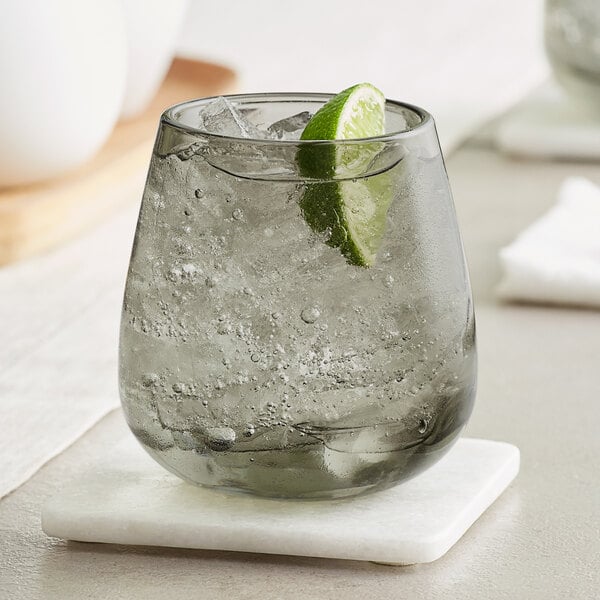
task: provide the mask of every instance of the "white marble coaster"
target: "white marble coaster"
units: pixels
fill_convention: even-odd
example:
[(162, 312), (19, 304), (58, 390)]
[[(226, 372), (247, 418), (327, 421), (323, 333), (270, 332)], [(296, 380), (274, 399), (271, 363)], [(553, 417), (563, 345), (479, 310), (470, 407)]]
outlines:
[(148, 457), (132, 438), (78, 476), (44, 506), (41, 525), (48, 535), (78, 541), (267, 553), (410, 564), (434, 561), (446, 553), (513, 480), (519, 469), (519, 450), (514, 446), (500, 442), (464, 438), (437, 464), (417, 478), (389, 490), (348, 500), (299, 502), (256, 498), (213, 491), (186, 484), (165, 471)]

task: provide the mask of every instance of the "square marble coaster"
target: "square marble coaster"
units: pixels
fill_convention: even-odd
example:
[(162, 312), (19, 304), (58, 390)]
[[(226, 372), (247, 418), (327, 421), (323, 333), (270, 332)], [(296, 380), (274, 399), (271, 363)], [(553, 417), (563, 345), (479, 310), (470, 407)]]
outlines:
[(442, 460), (420, 476), (392, 489), (352, 499), (329, 501), (292, 501), (263, 499), (214, 491), (186, 484), (162, 469), (131, 438), (77, 476), (44, 506), (41, 525), (48, 535), (78, 541), (267, 553), (409, 564), (431, 562), (445, 554), (512, 481), (519, 471), (519, 450), (508, 443), (462, 438)]

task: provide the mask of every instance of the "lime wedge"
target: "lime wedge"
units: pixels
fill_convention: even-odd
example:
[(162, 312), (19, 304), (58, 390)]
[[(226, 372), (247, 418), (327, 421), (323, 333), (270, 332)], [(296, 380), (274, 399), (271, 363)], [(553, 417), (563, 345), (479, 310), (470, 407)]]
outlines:
[[(301, 146), (298, 155), (298, 161), (302, 174), (311, 179), (348, 179), (339, 181), (308, 182), (300, 204), (305, 220), (314, 231), (327, 235), (326, 244), (339, 248), (350, 264), (367, 267), (373, 264), (385, 230), (386, 216), (392, 197), (389, 177), (386, 173), (366, 178), (359, 178), (382, 147), (381, 142), (365, 142), (349, 145), (336, 145), (332, 144)], [(324, 105), (310, 120), (302, 133), (301, 140), (345, 140), (374, 137), (385, 134), (385, 121), (384, 114), (385, 98), (379, 90), (370, 84), (364, 83), (351, 87), (337, 95)]]

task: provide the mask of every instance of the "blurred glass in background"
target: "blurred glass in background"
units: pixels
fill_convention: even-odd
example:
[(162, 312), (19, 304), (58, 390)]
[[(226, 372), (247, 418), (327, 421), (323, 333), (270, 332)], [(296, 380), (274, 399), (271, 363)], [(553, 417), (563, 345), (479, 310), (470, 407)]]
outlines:
[(558, 81), (573, 97), (595, 107), (600, 111), (600, 0), (547, 0), (545, 15), (545, 44), (548, 57)]

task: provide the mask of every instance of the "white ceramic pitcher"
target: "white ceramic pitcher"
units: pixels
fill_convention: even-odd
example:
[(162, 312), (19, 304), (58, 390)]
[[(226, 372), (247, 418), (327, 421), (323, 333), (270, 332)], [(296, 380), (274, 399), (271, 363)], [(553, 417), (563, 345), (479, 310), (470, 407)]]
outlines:
[(4, 3), (0, 26), (0, 187), (34, 182), (60, 174), (86, 161), (98, 150), (110, 133), (119, 115), (125, 87), (127, 63), (126, 36), (122, 0), (8, 0)]

